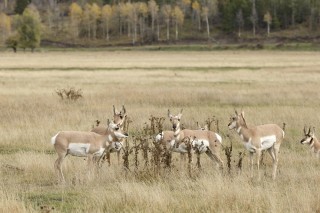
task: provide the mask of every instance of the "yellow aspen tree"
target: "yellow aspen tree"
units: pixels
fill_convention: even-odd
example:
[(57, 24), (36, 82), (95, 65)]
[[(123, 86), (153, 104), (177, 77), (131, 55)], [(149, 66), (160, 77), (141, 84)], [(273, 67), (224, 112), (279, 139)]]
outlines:
[(198, 30), (201, 30), (201, 20), (200, 13), (201, 15), (200, 11), (201, 11), (200, 5), (198, 1), (194, 1), (192, 4), (193, 15), (196, 19), (198, 23)]
[(180, 7), (176, 6), (175, 5), (173, 12), (173, 19), (175, 26), (175, 39), (178, 40), (179, 29), (179, 25), (180, 26), (183, 24), (184, 20), (184, 14)]
[(97, 28), (98, 20), (100, 19), (101, 13), (101, 8), (95, 3), (94, 2), (90, 8), (90, 18), (92, 32), (92, 36), (95, 40), (96, 38)]
[(210, 39), (210, 32), (209, 17), (209, 8), (207, 6), (203, 6), (205, 7), (202, 7), (202, 16), (204, 20), (206, 23), (207, 32), (208, 40)]
[(82, 8), (75, 2), (70, 5), (69, 10), (70, 27), (71, 33), (72, 31), (73, 37), (74, 39), (79, 37), (79, 29), (81, 21), (82, 13), (83, 13)]
[(169, 40), (170, 38), (170, 24), (171, 14), (172, 12), (171, 5), (166, 4), (162, 6), (161, 9), (162, 16), (164, 17), (165, 22), (167, 26), (167, 34), (166, 39)]
[(10, 35), (11, 31), (11, 20), (9, 16), (4, 13), (0, 13), (0, 30), (1, 38), (2, 42), (6, 40), (6, 38)]
[(84, 28), (87, 33), (87, 38), (91, 39), (91, 15), (90, 13), (91, 9), (91, 5), (87, 3), (88, 4), (85, 4), (83, 11), (82, 19), (82, 23)]
[(142, 40), (144, 36), (143, 36), (145, 32), (145, 21), (148, 15), (148, 8), (147, 4), (143, 2), (139, 2), (138, 5), (139, 18), (140, 32), (140, 37)]
[(157, 21), (158, 16), (159, 6), (157, 4), (155, 0), (152, 0), (148, 1), (148, 8), (151, 18), (151, 24), (152, 34), (154, 34), (154, 24), (156, 19)]
[(137, 37), (137, 33), (138, 17), (138, 11), (139, 7), (138, 3), (132, 3), (130, 9), (129, 7), (128, 19), (130, 20), (132, 28), (132, 44), (134, 45), (136, 43)]
[(107, 41), (109, 41), (109, 27), (110, 21), (112, 17), (112, 7), (109, 5), (107, 4), (103, 6), (101, 12), (102, 27), (103, 31), (103, 37), (106, 38)]
[(121, 11), (122, 11), (122, 15), (124, 19), (127, 24), (127, 36), (130, 37), (131, 37), (132, 19), (131, 21), (129, 15), (133, 8), (133, 4), (130, 2), (128, 2), (124, 4)]
[(123, 27), (122, 25), (127, 21), (128, 15), (128, 6), (127, 8), (126, 4), (122, 3), (119, 3), (118, 8), (119, 6), (119, 26), (120, 24), (119, 33), (121, 37), (122, 33)]
[(179, 3), (180, 7), (185, 15), (186, 14), (187, 14), (188, 11), (191, 6), (191, 0), (180, 0)]
[(118, 26), (119, 32), (119, 36), (120, 36), (122, 32), (121, 29), (122, 28), (121, 25), (121, 21), (120, 8), (119, 4), (113, 4), (112, 7), (112, 19), (113, 19), (115, 24), (115, 28), (117, 28)]
[(272, 22), (272, 17), (269, 11), (267, 11), (267, 12), (264, 16), (264, 22), (268, 23), (267, 24), (267, 34), (269, 37), (270, 31), (270, 25)]

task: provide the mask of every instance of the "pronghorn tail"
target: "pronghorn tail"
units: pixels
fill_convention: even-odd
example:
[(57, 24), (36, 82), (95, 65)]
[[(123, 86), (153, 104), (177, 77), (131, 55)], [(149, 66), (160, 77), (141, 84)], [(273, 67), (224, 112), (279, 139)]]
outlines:
[(54, 145), (56, 141), (56, 138), (60, 132), (59, 131), (56, 135), (51, 138), (51, 144)]

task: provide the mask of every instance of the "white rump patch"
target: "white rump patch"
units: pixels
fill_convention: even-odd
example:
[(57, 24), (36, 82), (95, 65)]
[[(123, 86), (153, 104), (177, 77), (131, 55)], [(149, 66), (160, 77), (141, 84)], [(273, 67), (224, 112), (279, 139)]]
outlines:
[(216, 137), (221, 144), (222, 144), (222, 138), (219, 134), (215, 133)]
[(80, 143), (70, 143), (68, 147), (68, 154), (70, 154), (74, 156), (82, 157), (86, 157), (88, 153), (90, 148), (90, 144)]
[(56, 135), (51, 138), (51, 143), (53, 146), (56, 142), (56, 138), (59, 134), (60, 133), (59, 131)]
[(263, 151), (264, 150), (268, 149), (273, 146), (273, 145), (276, 141), (276, 137), (275, 135), (271, 135), (269, 136), (261, 137), (260, 139), (261, 143), (261, 147)]
[(163, 138), (163, 132), (159, 133), (157, 136), (156, 134), (155, 140), (156, 138), (156, 142), (160, 142)]
[(209, 145), (209, 141), (201, 139), (197, 139), (192, 141), (192, 147), (195, 148), (193, 149), (198, 148), (199, 152), (202, 153), (206, 152), (208, 149)]

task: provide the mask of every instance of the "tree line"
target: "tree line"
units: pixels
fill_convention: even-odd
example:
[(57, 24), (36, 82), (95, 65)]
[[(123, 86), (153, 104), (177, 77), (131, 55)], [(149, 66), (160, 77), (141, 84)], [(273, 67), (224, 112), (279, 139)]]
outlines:
[(16, 1), (0, 0), (0, 43), (6, 42), (8, 46), (16, 46), (33, 49), (39, 46), (41, 37), (51, 40), (58, 40), (73, 43), (85, 40), (90, 41), (101, 40), (106, 42), (115, 41), (129, 41), (133, 44), (147, 42), (177, 40), (181, 39), (181, 32), (184, 32), (184, 38), (188, 37), (211, 40), (214, 38), (213, 31), (239, 37), (243, 36), (243, 32), (250, 32), (251, 36), (255, 37), (257, 33), (269, 36), (271, 32), (302, 27), (312, 32), (318, 31), (320, 20), (320, 1), (316, 0), (142, 0), (138, 1), (132, 0), (50, 0), (46, 1), (38, 0), (20, 0)]

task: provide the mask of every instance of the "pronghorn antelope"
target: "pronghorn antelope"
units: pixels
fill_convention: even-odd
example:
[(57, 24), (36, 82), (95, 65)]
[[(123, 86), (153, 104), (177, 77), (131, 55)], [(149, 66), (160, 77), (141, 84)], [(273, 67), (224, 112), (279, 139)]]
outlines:
[(250, 154), (250, 161), (251, 179), (253, 176), (253, 154), (255, 153), (257, 154), (257, 158), (258, 178), (260, 179), (259, 165), (260, 161), (261, 153), (264, 149), (268, 151), (273, 160), (273, 167), (272, 178), (274, 179), (276, 178), (276, 174), (279, 156), (279, 149), (284, 137), (284, 131), (278, 125), (274, 124), (268, 124), (251, 127), (249, 128), (246, 123), (244, 116), (244, 111), (239, 114), (235, 110), (235, 115), (231, 117), (230, 123), (228, 125), (229, 129), (235, 129), (240, 136), (243, 141), (243, 144)]
[[(117, 111), (114, 105), (113, 106), (113, 123), (120, 126), (121, 129), (123, 129), (123, 125), (127, 116), (125, 107), (123, 104), (121, 111)], [(115, 148), (113, 148), (109, 151), (111, 152), (105, 153), (107, 154), (106, 157), (108, 161), (108, 162), (110, 166), (110, 153), (112, 153), (116, 152), (117, 153), (118, 165), (120, 162), (120, 152), (123, 147), (122, 146), (118, 149), (117, 149), (115, 144), (111, 145)], [(92, 132), (99, 133), (97, 134), (104, 135), (108, 131), (108, 127), (100, 126), (94, 128), (90, 131)], [(110, 123), (106, 124), (109, 125), (109, 124)]]
[(174, 132), (172, 131), (163, 131), (157, 135), (155, 139), (157, 140), (154, 140), (158, 143), (160, 143), (165, 146), (166, 146), (166, 149), (172, 152), (175, 152), (180, 153), (180, 161), (184, 161), (185, 159), (185, 153), (188, 153), (186, 145), (182, 143), (178, 145), (177, 144), (175, 141), (174, 134)]
[(181, 146), (185, 146), (185, 144), (181, 143), (183, 139), (187, 137), (191, 139), (192, 139), (192, 146), (193, 148), (197, 147), (200, 152), (200, 154), (205, 153), (208, 155), (211, 160), (215, 161), (220, 168), (223, 168), (223, 162), (220, 157), (220, 151), (222, 143), (222, 139), (220, 135), (211, 131), (203, 130), (191, 130), (187, 129), (181, 130), (180, 127), (180, 120), (182, 116), (182, 109), (179, 114), (175, 116), (170, 113), (170, 110), (168, 110), (168, 116), (172, 125), (174, 132), (174, 134), (175, 146), (179, 147)]
[(299, 142), (302, 144), (310, 145), (309, 146), (311, 150), (311, 153), (315, 153), (316, 157), (320, 158), (320, 143), (316, 137), (315, 136), (315, 131), (311, 132), (311, 126), (308, 131), (307, 133), (305, 126), (304, 129), (304, 135), (305, 137)]
[(88, 166), (90, 170), (93, 162), (97, 164), (100, 162), (98, 160), (106, 150), (107, 153), (113, 148), (121, 149), (122, 145), (121, 140), (128, 137), (128, 134), (121, 130), (117, 124), (111, 123), (108, 127), (107, 131), (102, 135), (92, 132), (68, 131), (62, 131), (58, 132), (55, 136), (51, 138), (51, 143), (53, 144), (58, 156), (57, 160), (55, 162), (54, 166), (56, 170), (61, 181), (64, 182), (64, 177), (62, 171), (62, 164), (65, 157), (69, 154), (73, 156), (82, 157), (88, 157)]
[[(156, 143), (161, 143), (166, 146), (167, 150), (174, 152), (180, 153), (181, 154), (180, 157), (181, 160), (185, 159), (185, 153), (187, 153), (188, 152), (187, 147), (184, 143), (180, 142), (179, 145), (175, 143), (174, 132), (172, 131), (163, 131), (156, 135), (155, 139)], [(200, 126), (198, 122), (197, 123), (198, 129), (201, 130), (208, 130), (208, 126), (206, 124), (204, 127)]]

